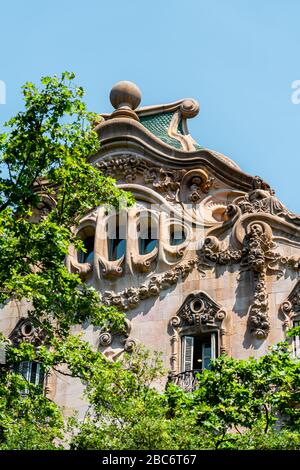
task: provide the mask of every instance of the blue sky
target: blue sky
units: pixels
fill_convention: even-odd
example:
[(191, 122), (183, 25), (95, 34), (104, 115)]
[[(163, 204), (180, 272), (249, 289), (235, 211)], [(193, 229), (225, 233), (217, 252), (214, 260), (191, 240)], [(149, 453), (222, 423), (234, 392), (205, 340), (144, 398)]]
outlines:
[(259, 175), (267, 180), (290, 210), (300, 213), (299, 187), (300, 183), (300, 106), (292, 103), (292, 82), (300, 79), (299, 45), (300, 41), (300, 2), (296, 0), (119, 0), (50, 0), (14, 0), (14, 2), (2, 1), (0, 7), (0, 79), (6, 83), (6, 105), (0, 105), (0, 124), (21, 108), (20, 86), (26, 81), (38, 81), (41, 76), (69, 70), (76, 73), (78, 83), (86, 89), (86, 100), (91, 111), (108, 113), (111, 109), (108, 96), (111, 86), (119, 80), (130, 80), (136, 82), (142, 91), (142, 105), (157, 104), (187, 97), (196, 98), (201, 104), (200, 114), (189, 123), (192, 136), (202, 145), (219, 151), (233, 158), (245, 172)]

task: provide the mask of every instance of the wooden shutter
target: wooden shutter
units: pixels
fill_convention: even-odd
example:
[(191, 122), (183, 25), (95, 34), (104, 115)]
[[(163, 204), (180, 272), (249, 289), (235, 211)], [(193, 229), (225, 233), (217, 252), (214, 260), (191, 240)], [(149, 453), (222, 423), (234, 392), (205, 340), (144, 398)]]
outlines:
[(211, 333), (211, 358), (212, 360), (216, 359), (217, 355), (217, 333), (213, 332), (215, 333)]
[(202, 368), (205, 369), (209, 369), (210, 367), (210, 362), (216, 358), (216, 333), (211, 333), (209, 341), (202, 344)]
[(182, 371), (189, 371), (193, 369), (194, 346), (194, 337), (192, 336), (183, 336), (182, 339)]
[(209, 369), (212, 356), (212, 351), (211, 344), (210, 340), (209, 342), (205, 341), (206, 342), (202, 343), (202, 369)]
[[(299, 358), (300, 356), (300, 336), (298, 335), (293, 338), (294, 348), (294, 357)], [(293, 327), (297, 327), (300, 326), (300, 321), (294, 321), (293, 323)]]

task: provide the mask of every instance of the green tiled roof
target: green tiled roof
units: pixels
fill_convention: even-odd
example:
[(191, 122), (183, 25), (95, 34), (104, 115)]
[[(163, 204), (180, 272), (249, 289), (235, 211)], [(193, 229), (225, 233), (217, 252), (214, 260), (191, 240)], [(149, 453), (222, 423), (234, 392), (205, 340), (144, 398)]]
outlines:
[(153, 134), (161, 140), (167, 144), (178, 149), (182, 149), (180, 142), (173, 138), (169, 137), (167, 132), (173, 115), (172, 111), (171, 112), (163, 113), (155, 115), (146, 116), (140, 117), (140, 122)]
[[(174, 114), (173, 112), (167, 112), (154, 115), (145, 116), (141, 116), (140, 119), (141, 124), (154, 135), (165, 143), (177, 149), (183, 150), (182, 149), (181, 143), (177, 140), (173, 138), (168, 135), (168, 129)], [(178, 126), (177, 133), (183, 135), (184, 135), (182, 127), (182, 121), (180, 121)], [(195, 148), (200, 149), (202, 147), (195, 143)]]

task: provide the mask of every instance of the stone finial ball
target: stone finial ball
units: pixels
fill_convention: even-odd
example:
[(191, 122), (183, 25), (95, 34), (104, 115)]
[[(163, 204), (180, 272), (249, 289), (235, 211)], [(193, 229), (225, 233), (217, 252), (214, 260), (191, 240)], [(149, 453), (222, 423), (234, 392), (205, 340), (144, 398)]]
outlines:
[(141, 92), (137, 85), (132, 82), (128, 81), (120, 81), (113, 86), (110, 93), (110, 99), (112, 106), (116, 109), (123, 107), (129, 108), (133, 110), (139, 106), (141, 99)]

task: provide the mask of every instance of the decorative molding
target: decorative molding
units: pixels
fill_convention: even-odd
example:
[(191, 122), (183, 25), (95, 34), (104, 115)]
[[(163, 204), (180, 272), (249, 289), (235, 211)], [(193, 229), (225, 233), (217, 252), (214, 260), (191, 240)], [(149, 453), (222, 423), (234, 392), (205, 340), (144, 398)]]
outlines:
[(33, 325), (32, 321), (27, 318), (21, 318), (18, 322), (10, 334), (9, 339), (11, 343), (14, 347), (18, 347), (20, 343), (24, 342), (32, 344), (36, 347), (38, 347), (42, 345), (44, 341), (45, 337), (42, 327), (38, 327)]
[(108, 160), (102, 160), (94, 165), (106, 176), (109, 176), (115, 178), (122, 175), (126, 182), (131, 183), (136, 179), (137, 174), (143, 174), (148, 171), (146, 162), (141, 158), (130, 155), (125, 153), (121, 155), (123, 156), (113, 157)]
[(130, 154), (122, 154), (122, 156), (112, 157), (108, 160), (103, 160), (95, 164), (100, 171), (107, 176), (124, 179), (128, 183), (133, 183), (136, 179), (138, 174), (142, 176), (145, 184), (151, 184), (158, 193), (167, 195), (167, 199), (176, 202), (180, 202), (177, 197), (180, 189), (181, 199), (184, 193), (188, 192), (187, 202), (198, 203), (203, 197), (203, 195), (208, 193), (216, 179), (208, 175), (207, 171), (200, 168), (188, 171), (184, 169), (169, 169), (162, 167), (151, 165), (140, 157), (133, 156)]
[(250, 333), (256, 338), (262, 340), (266, 339), (269, 333), (270, 329), (270, 325), (268, 313), (268, 296), (266, 290), (266, 276), (265, 272), (256, 272), (254, 276), (255, 276), (255, 281), (254, 302), (250, 307), (248, 312), (249, 324)]
[(176, 316), (171, 319), (171, 325), (182, 330), (185, 328), (190, 328), (192, 327), (196, 330), (203, 331), (210, 327), (214, 328), (219, 327), (226, 315), (226, 311), (207, 294), (203, 292), (195, 294), (190, 294), (178, 312)]
[(227, 246), (226, 250), (221, 248), (221, 244), (217, 237), (213, 236), (210, 236), (205, 238), (202, 249), (200, 250), (199, 255), (212, 262), (216, 264), (225, 265), (230, 264), (234, 264), (238, 263), (242, 260), (243, 252), (242, 250), (233, 250)]
[(266, 272), (267, 266), (266, 255), (270, 252), (272, 245), (272, 232), (270, 228), (267, 224), (260, 222), (254, 222), (247, 227), (247, 234), (244, 241), (247, 252), (248, 267), (254, 274), (255, 281), (254, 302), (250, 307), (248, 313), (250, 333), (258, 339), (262, 340), (267, 338), (270, 328), (270, 324), (268, 316), (268, 297), (266, 289)]
[(93, 271), (93, 265), (90, 263), (80, 263), (78, 260), (77, 252), (72, 244), (69, 248), (69, 253), (65, 261), (67, 269), (69, 270), (69, 272), (77, 274), (84, 279), (86, 279)]
[(183, 177), (180, 186), (180, 200), (183, 201), (186, 199), (189, 203), (195, 204), (199, 203), (203, 198), (203, 196), (207, 194), (211, 188), (215, 180), (215, 178), (209, 176), (207, 172), (202, 169), (189, 170)]
[(97, 264), (98, 263), (100, 276), (104, 278), (113, 279), (122, 276), (122, 275), (124, 271), (122, 266), (124, 263), (125, 258), (124, 254), (120, 259), (112, 261), (109, 260), (104, 257), (105, 256), (101, 256), (98, 254), (95, 255), (96, 259)]

